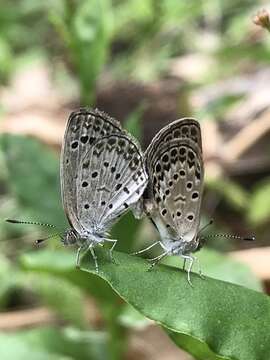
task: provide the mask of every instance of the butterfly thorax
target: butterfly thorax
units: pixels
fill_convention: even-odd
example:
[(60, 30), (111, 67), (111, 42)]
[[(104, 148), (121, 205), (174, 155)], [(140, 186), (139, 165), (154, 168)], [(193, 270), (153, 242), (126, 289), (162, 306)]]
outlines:
[(199, 242), (195, 231), (189, 232), (185, 234), (179, 234), (177, 230), (167, 226), (161, 218), (159, 217), (157, 211), (155, 214), (154, 211), (151, 215), (155, 225), (157, 228), (161, 236), (161, 245), (164, 249), (166, 251), (171, 255), (175, 255), (188, 254), (196, 251), (199, 244)]
[(169, 238), (162, 238), (161, 243), (161, 244), (165, 251), (166, 251), (171, 255), (184, 255), (189, 254), (196, 251), (198, 246), (198, 245), (197, 241), (185, 241), (184, 237), (182, 236), (177, 239)]
[(79, 234), (75, 229), (71, 228), (65, 231), (62, 237), (62, 241), (64, 245), (71, 245), (76, 244), (79, 246), (85, 245), (86, 244), (90, 244), (88, 245), (94, 244), (103, 243), (105, 238), (105, 234), (96, 232), (94, 233), (91, 232), (86, 230), (82, 230)]

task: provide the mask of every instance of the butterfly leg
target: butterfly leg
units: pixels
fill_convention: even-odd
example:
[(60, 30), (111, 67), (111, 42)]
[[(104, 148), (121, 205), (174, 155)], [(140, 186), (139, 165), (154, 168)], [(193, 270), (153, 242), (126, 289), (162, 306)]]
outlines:
[(184, 272), (185, 270), (186, 262), (186, 258), (184, 258), (183, 267), (184, 268), (182, 268)]
[(109, 254), (111, 262), (115, 263), (115, 260), (113, 256), (113, 252), (115, 245), (116, 247), (117, 240), (113, 239), (107, 239), (106, 237), (105, 241), (112, 242), (113, 244), (109, 251)]
[(95, 269), (98, 274), (99, 271), (97, 259), (97, 257), (94, 251), (92, 243), (88, 248), (90, 251), (95, 263)]
[(194, 261), (194, 257), (190, 255), (180, 255), (185, 259), (183, 260), (188, 260), (190, 261), (189, 266), (187, 270), (188, 278), (188, 283), (191, 285), (189, 286), (193, 286), (191, 280), (190, 275)]
[(165, 252), (160, 255), (154, 258), (150, 259), (147, 260), (151, 261), (152, 261), (152, 262), (148, 270), (149, 271), (163, 258), (168, 255), (168, 252)]
[(202, 272), (200, 262), (198, 258), (199, 257), (193, 256), (194, 260), (197, 262), (198, 266), (199, 275), (202, 279), (206, 279), (205, 278)]
[(145, 252), (158, 244), (160, 244), (160, 241), (158, 241), (145, 248), (141, 250), (130, 254), (131, 255), (137, 255), (142, 253)]
[(82, 249), (83, 251), (84, 246), (82, 245), (78, 248), (76, 256), (76, 268), (78, 268), (79, 270), (80, 266), (80, 256)]

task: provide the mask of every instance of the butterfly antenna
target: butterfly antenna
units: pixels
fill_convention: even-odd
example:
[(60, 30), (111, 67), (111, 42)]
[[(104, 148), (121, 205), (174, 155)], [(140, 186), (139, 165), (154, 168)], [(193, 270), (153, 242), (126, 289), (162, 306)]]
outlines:
[(212, 219), (199, 230), (198, 235), (202, 232), (209, 226), (213, 224), (214, 220)]
[(48, 227), (55, 228), (55, 226), (51, 224), (43, 223), (38, 222), (26, 221), (11, 219), (6, 219), (5, 221), (10, 223), (17, 224), (22, 224), (33, 225), (44, 226)]
[(35, 240), (35, 244), (38, 245), (43, 242), (54, 237), (59, 236), (59, 233), (54, 233), (56, 234), (53, 234), (47, 237)]
[(250, 236), (246, 237), (237, 235), (227, 234), (212, 234), (205, 236), (204, 239), (216, 237), (221, 237), (226, 238), (237, 239), (247, 241), (255, 241), (255, 236)]

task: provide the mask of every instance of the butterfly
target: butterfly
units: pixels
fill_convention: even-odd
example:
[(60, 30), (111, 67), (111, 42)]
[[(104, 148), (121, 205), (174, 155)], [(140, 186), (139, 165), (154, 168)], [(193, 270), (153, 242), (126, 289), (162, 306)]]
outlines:
[(146, 166), (149, 177), (149, 181), (147, 189), (144, 195), (144, 206), (146, 214), (150, 217), (160, 234), (160, 240), (147, 248), (138, 252), (140, 253), (149, 249), (159, 243), (165, 252), (153, 259), (154, 264), (167, 255), (178, 255), (190, 262), (188, 269), (188, 281), (191, 285), (190, 274), (195, 257), (191, 254), (200, 248), (199, 226), (200, 224), (200, 212), (203, 189), (204, 173), (204, 167), (202, 153), (202, 147), (201, 132), (199, 122), (194, 119), (188, 118), (185, 118), (175, 121), (160, 130), (153, 139), (145, 153)]
[[(103, 245), (106, 241), (113, 244), (110, 250), (110, 254), (112, 259), (112, 252), (118, 240), (111, 239), (108, 232), (113, 225), (127, 210), (132, 209), (136, 213), (138, 201), (142, 196), (148, 181), (143, 155), (139, 145), (135, 139), (121, 127), (120, 123), (105, 113), (95, 109), (81, 109), (71, 113), (68, 120), (62, 146), (60, 164), (61, 191), (62, 203), (70, 228), (65, 231), (61, 238), (64, 245), (78, 244), (78, 249), (76, 259), (76, 264), (79, 268), (80, 260), (80, 254), (82, 250), (90, 250), (95, 262), (96, 271), (98, 271), (98, 264), (94, 249), (95, 245)], [(7, 220), (14, 223), (32, 223), (13, 220)]]
[[(163, 258), (168, 255), (178, 255), (184, 259), (184, 270), (186, 261), (189, 261), (189, 266), (187, 270), (189, 284), (192, 285), (190, 275), (194, 261), (199, 259), (192, 254), (200, 249), (209, 237), (221, 237), (238, 239), (250, 241), (254, 241), (256, 237), (252, 236), (244, 237), (236, 235), (226, 234), (212, 234), (205, 236), (201, 236), (202, 231), (213, 222), (211, 221), (199, 230), (200, 221), (201, 203), (203, 193), (204, 171), (201, 131), (199, 122), (191, 118), (183, 118), (175, 121), (161, 129), (153, 139), (145, 153), (146, 166), (149, 177), (149, 182), (143, 197), (143, 206), (145, 212), (150, 218), (159, 232), (161, 239), (144, 249), (135, 253), (136, 255), (144, 252), (159, 244), (164, 250), (162, 254), (151, 260), (153, 261), (152, 266)], [(199, 267), (199, 274), (201, 275), (201, 270)]]

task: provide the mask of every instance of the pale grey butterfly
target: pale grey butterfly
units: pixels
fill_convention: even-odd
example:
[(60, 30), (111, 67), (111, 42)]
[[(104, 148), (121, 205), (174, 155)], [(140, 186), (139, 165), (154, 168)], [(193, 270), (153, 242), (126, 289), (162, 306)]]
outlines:
[[(121, 127), (120, 123), (103, 112), (96, 109), (81, 109), (72, 113), (68, 119), (62, 147), (60, 165), (61, 191), (63, 207), (70, 225), (70, 229), (66, 230), (61, 238), (64, 245), (77, 244), (78, 250), (76, 260), (76, 266), (80, 265), (80, 251), (89, 249), (95, 261), (96, 270), (98, 271), (98, 264), (94, 249), (95, 245), (103, 245), (106, 241), (113, 244), (110, 250), (111, 258), (113, 249), (117, 241), (110, 238), (108, 232), (117, 219), (129, 209), (137, 210), (138, 202), (144, 191), (148, 181), (142, 152), (136, 140)], [(15, 220), (7, 220), (14, 223), (31, 223)]]
[(184, 269), (187, 259), (189, 262), (189, 266), (187, 270), (189, 284), (191, 284), (190, 274), (194, 260), (198, 259), (192, 254), (200, 249), (208, 238), (221, 236), (229, 238), (233, 238), (247, 240), (254, 240), (254, 236), (245, 238), (240, 236), (227, 234), (215, 234), (202, 237), (200, 234), (211, 222), (199, 230), (200, 220), (200, 213), (203, 190), (204, 172), (204, 166), (202, 154), (202, 148), (201, 131), (199, 122), (191, 118), (183, 118), (173, 122), (159, 131), (153, 139), (146, 151), (145, 156), (146, 165), (149, 176), (149, 181), (148, 186), (144, 194), (144, 206), (146, 214), (150, 217), (160, 234), (161, 240), (134, 254), (140, 254), (158, 244), (161, 246), (164, 252), (152, 260), (152, 266), (167, 255), (176, 255), (181, 256), (184, 260)]

